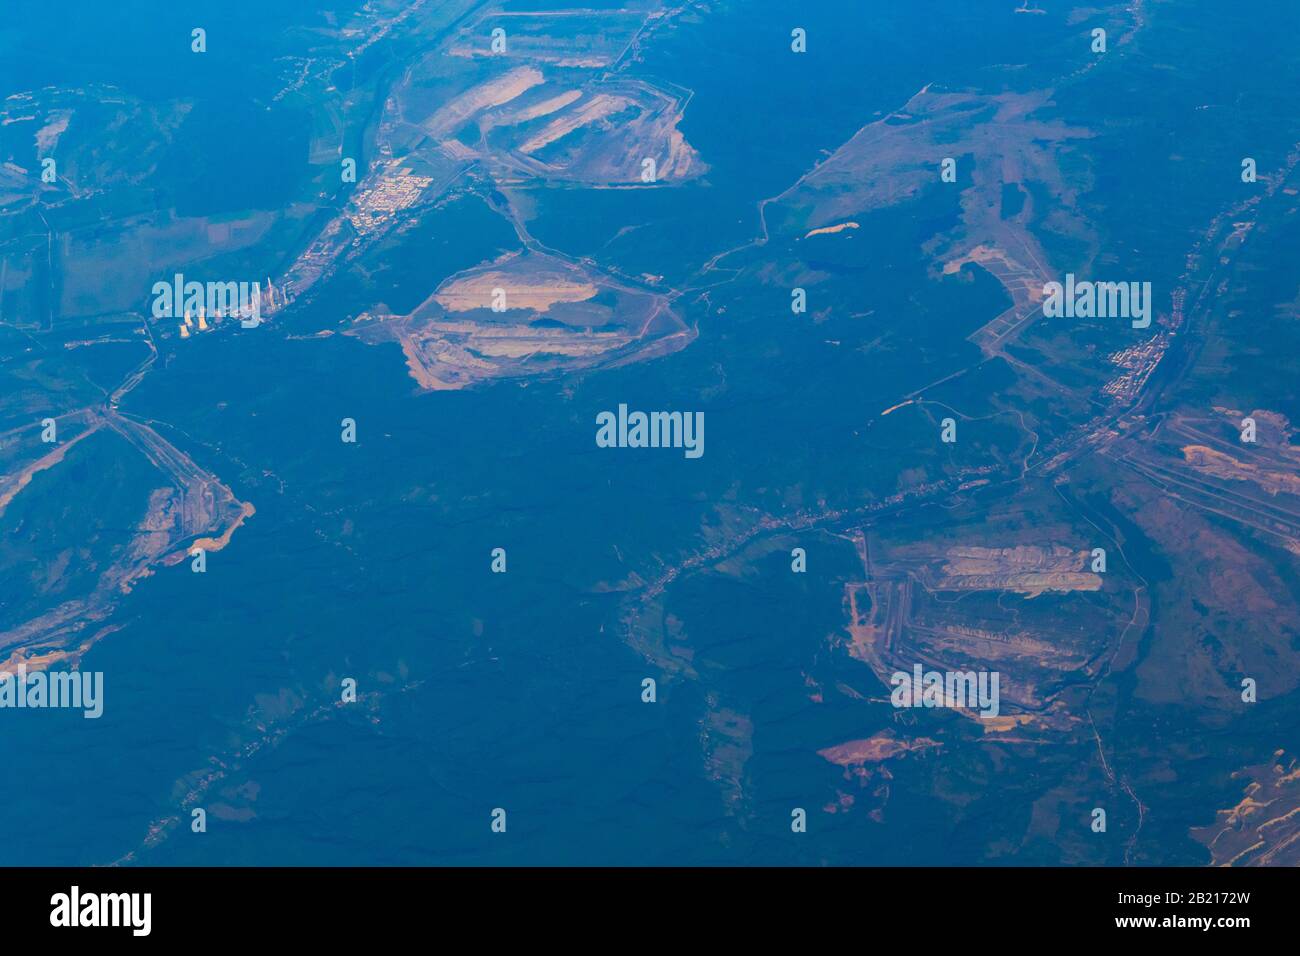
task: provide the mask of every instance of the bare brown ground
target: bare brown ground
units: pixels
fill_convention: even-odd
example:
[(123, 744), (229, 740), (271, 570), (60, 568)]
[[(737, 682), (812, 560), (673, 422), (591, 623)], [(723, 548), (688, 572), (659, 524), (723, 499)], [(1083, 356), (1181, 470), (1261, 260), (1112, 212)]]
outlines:
[(844, 767), (869, 763), (879, 763), (903, 753), (921, 751), (942, 746), (939, 742), (927, 737), (919, 737), (912, 740), (904, 740), (897, 737), (892, 730), (884, 730), (868, 738), (848, 741), (842, 744), (819, 750), (818, 755), (831, 762)]
[(435, 295), (435, 301), (449, 312), (470, 311), (492, 307), (494, 289), (502, 289), (506, 294), (506, 309), (527, 309), (544, 313), (552, 304), (584, 301), (595, 296), (599, 290), (591, 282), (578, 282), (555, 278), (521, 281), (518, 275), (497, 271), (488, 271), (447, 282)]
[(1300, 475), (1268, 468), (1240, 460), (1204, 445), (1188, 445), (1181, 449), (1185, 460), (1194, 470), (1215, 477), (1235, 481), (1252, 482), (1272, 495), (1284, 493), (1300, 496)]
[(550, 123), (519, 147), (519, 151), (526, 154), (531, 154), (556, 141), (583, 126), (592, 124), (631, 105), (631, 101), (620, 96), (599, 93)]
[(0, 515), (8, 505), (31, 481), (35, 474), (53, 467), (59, 463), (74, 446), (85, 438), (99, 430), (103, 425), (103, 420), (96, 417), (87, 429), (68, 441), (60, 443), (53, 450), (30, 464), (17, 474), (16, 479), (0, 497)]
[(1191, 837), (1207, 846), (1212, 856), (1212, 866), (1300, 866), (1300, 762), (1279, 749), (1271, 762), (1239, 771), (1233, 776), (1250, 780), (1239, 803), (1230, 808), (1218, 811), (1214, 824), (1191, 830)]

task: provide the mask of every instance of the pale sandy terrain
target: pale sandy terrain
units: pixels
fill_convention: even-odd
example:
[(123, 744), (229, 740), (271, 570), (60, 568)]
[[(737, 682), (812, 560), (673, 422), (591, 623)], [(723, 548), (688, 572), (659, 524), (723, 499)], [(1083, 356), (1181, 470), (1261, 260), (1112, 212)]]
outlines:
[(190, 552), (196, 548), (209, 552), (219, 551), (227, 545), (235, 531), (243, 524), (245, 520), (256, 513), (256, 509), (251, 503), (241, 502), (239, 508), (238, 515), (219, 537), (198, 537), (189, 547)]
[(805, 239), (820, 235), (826, 235), (835, 234), (845, 230), (855, 230), (860, 228), (859, 223), (852, 221), (848, 221), (839, 224), (812, 229), (805, 235)]
[(38, 155), (43, 157), (56, 147), (59, 138), (68, 127), (72, 113), (69, 109), (51, 113), (45, 126), (37, 132), (35, 136)]
[(519, 147), (519, 151), (526, 154), (531, 154), (556, 141), (583, 126), (592, 124), (631, 105), (631, 101), (623, 97), (610, 94), (599, 93), (551, 122)]
[(848, 741), (842, 744), (819, 750), (818, 755), (831, 762), (841, 766), (850, 766), (868, 763), (879, 763), (903, 753), (919, 751), (940, 747), (939, 742), (927, 737), (918, 737), (911, 740), (900, 739), (890, 730), (884, 730), (868, 738)]
[(1100, 575), (1084, 570), (1089, 552), (1071, 550), (1062, 546), (1043, 547), (1022, 545), (1003, 549), (972, 546), (959, 546), (948, 549), (939, 581), (933, 586), (942, 590), (1007, 590), (1033, 595), (1048, 591), (1100, 590), (1102, 582)]
[(899, 409), (914, 404), (914, 399), (908, 399), (884, 409), (880, 414), (880, 417), (884, 417)]
[(566, 280), (558, 277), (522, 281), (517, 275), (496, 271), (489, 271), (450, 281), (441, 288), (434, 298), (448, 312), (459, 312), (490, 308), (493, 303), (493, 290), (499, 288), (506, 292), (506, 309), (529, 309), (544, 313), (552, 304), (584, 301), (596, 295), (598, 291), (594, 283)]
[(687, 141), (675, 124), (681, 119), (679, 115), (672, 120), (674, 125), (668, 134), (668, 158), (659, 164), (657, 176), (659, 181), (689, 178), (703, 169), (697, 152)]
[(8, 505), (31, 481), (35, 474), (53, 467), (60, 462), (71, 449), (80, 441), (99, 430), (103, 424), (102, 420), (94, 419), (86, 430), (81, 432), (71, 439), (56, 445), (53, 450), (25, 467), (14, 476), (7, 479), (4, 485), (0, 487), (0, 514)]
[(1233, 807), (1218, 811), (1213, 825), (1191, 829), (1191, 836), (1208, 847), (1212, 856), (1212, 866), (1300, 866), (1300, 762), (1278, 749), (1271, 763), (1238, 771), (1233, 776), (1250, 780), (1239, 803)]
[(555, 113), (579, 99), (582, 95), (581, 90), (569, 90), (527, 107), (502, 113), (491, 118), (493, 125), (502, 126), (522, 124)]
[[(1042, 285), (1056, 274), (1034, 231), (1044, 222), (1091, 248), (1097, 241), (1084, 216), (1073, 216), (1078, 187), (1058, 168), (1058, 153), (1067, 142), (1092, 135), (1088, 130), (1036, 117), (1050, 101), (1050, 92), (985, 94), (931, 91), (929, 85), (912, 97), (902, 109), (862, 127), (855, 135), (783, 193), (766, 201), (785, 207), (792, 222), (801, 224), (806, 237), (873, 210), (889, 207), (915, 197), (939, 183), (941, 157), (973, 156), (969, 185), (939, 184), (957, 191), (962, 213), (960, 226), (928, 242), (924, 252), (934, 257), (937, 271), (953, 274), (969, 261), (981, 264), (1004, 285), (1014, 304), (968, 338), (993, 355), (1039, 313)], [(1037, 208), (1032, 194), (1025, 193), (1020, 209), (1004, 216), (1003, 187), (1030, 182), (1042, 185), (1053, 199), (1051, 208)]]
[(1190, 445), (1182, 448), (1182, 453), (1187, 464), (1197, 471), (1218, 478), (1235, 481), (1253, 482), (1273, 496), (1282, 493), (1300, 495), (1300, 474), (1271, 469), (1235, 458), (1204, 445)]
[[(95, 641), (113, 628), (102, 628), (88, 639), (82, 635), (87, 627), (110, 616), (120, 595), (129, 593), (137, 582), (151, 575), (159, 565), (172, 565), (184, 560), (190, 549), (185, 543), (190, 540), (207, 550), (218, 550), (228, 543), (232, 534), (253, 511), (253, 505), (238, 501), (227, 487), (147, 425), (112, 412), (96, 415), (87, 431), (78, 436), (77, 441), (105, 425), (145, 456), (158, 470), (166, 482), (150, 491), (143, 518), (127, 532), (129, 537), (113, 561), (101, 570), (93, 587), (0, 634), (0, 647), (8, 651), (11, 660), (24, 659), (30, 669), (63, 661), (74, 661)], [(76, 442), (70, 440), (37, 464), (46, 467), (61, 457)]]
[[(649, 358), (683, 347), (693, 335), (662, 295), (627, 287), (585, 266), (538, 253), (512, 253), (448, 278), (408, 316), (362, 314), (349, 334), (370, 342), (396, 341), (402, 349), (411, 376), (423, 388), (431, 390), (461, 389), (496, 378), (539, 374)], [(494, 290), (505, 291), (504, 311), (490, 314)]]
[(544, 78), (541, 72), (534, 67), (524, 66), (482, 83), (457, 97), (433, 114), (423, 125), (426, 130), (437, 137), (452, 132), (481, 111), (507, 103), (533, 87), (542, 83)]
[(1061, 703), (1056, 691), (1067, 676), (1087, 671), (1096, 652), (1094, 644), (1079, 639), (1061, 619), (1027, 619), (1021, 609), (990, 617), (987, 611), (967, 613), (963, 602), (939, 592), (987, 590), (1035, 596), (1042, 591), (1097, 590), (1102, 576), (1079, 570), (1091, 554), (1058, 545), (993, 548), (982, 546), (951, 546), (936, 553), (933, 544), (917, 543), (902, 548), (868, 547), (862, 531), (850, 536), (869, 579), (845, 583), (842, 601), (848, 655), (868, 665), (886, 688), (895, 671), (909, 672), (917, 662), (932, 670), (993, 669), (1002, 674), (1001, 697), (1003, 712), (993, 719), (956, 707), (954, 711), (978, 724), (982, 733), (1010, 743), (1022, 741), (1013, 731), (1027, 731), (1036, 739), (1044, 732), (1071, 731), (1079, 722)]

